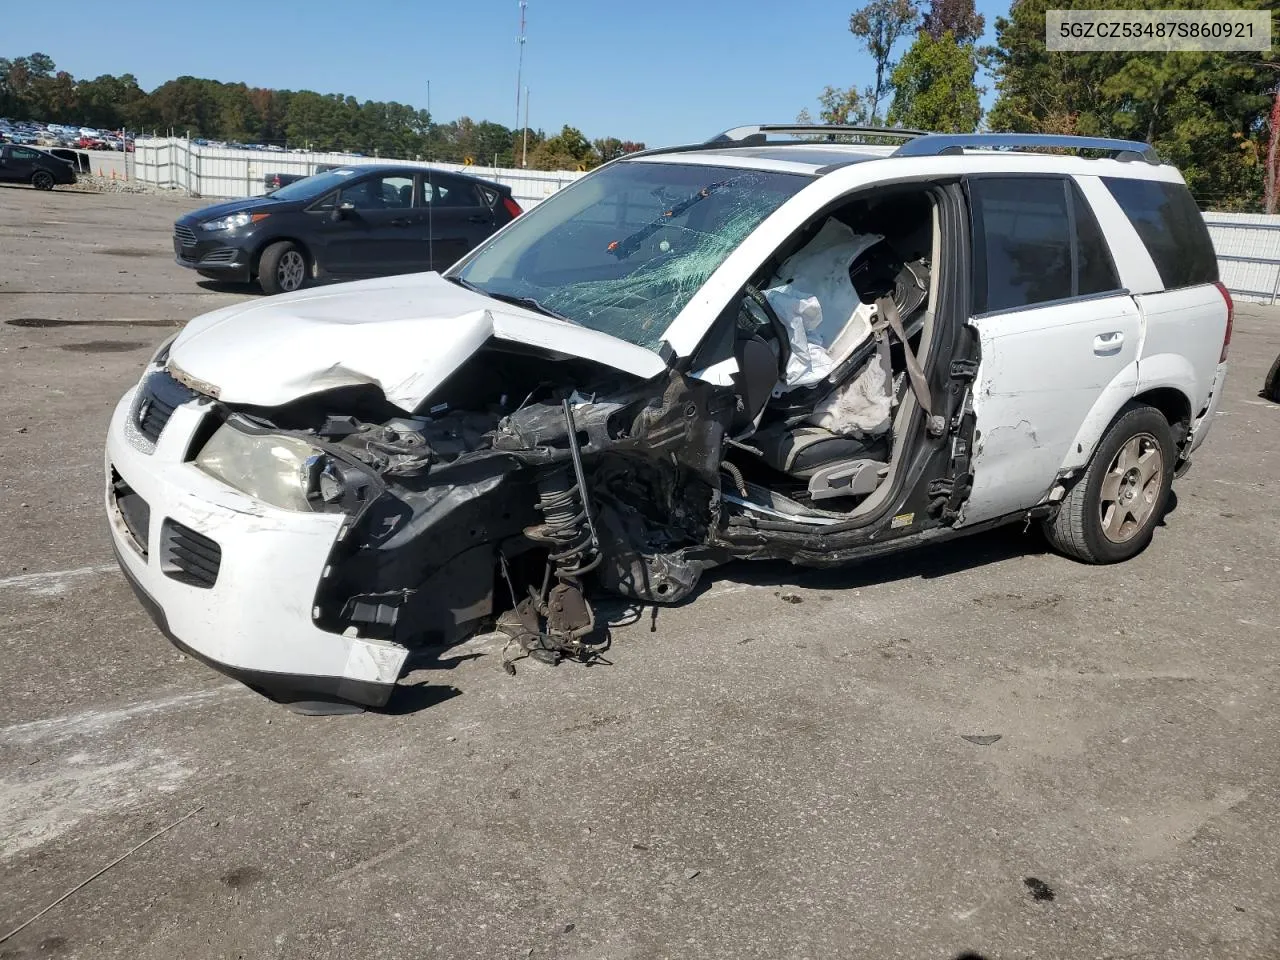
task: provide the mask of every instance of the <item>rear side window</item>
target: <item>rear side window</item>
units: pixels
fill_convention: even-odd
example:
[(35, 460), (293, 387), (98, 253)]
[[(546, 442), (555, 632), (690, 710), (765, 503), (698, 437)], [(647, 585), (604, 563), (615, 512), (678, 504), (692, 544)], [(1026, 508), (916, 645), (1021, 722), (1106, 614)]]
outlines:
[(1026, 307), (1119, 289), (1119, 283), (1110, 253), (1090, 208), (1071, 181), (1061, 178), (1020, 177), (971, 179), (975, 255), (974, 312), (978, 314)]
[(1131, 222), (1153, 259), (1165, 288), (1170, 289), (1215, 282), (1218, 278), (1217, 260), (1207, 228), (1201, 215), (1187, 188), (1182, 184), (1120, 178), (1102, 178), (1104, 183)]

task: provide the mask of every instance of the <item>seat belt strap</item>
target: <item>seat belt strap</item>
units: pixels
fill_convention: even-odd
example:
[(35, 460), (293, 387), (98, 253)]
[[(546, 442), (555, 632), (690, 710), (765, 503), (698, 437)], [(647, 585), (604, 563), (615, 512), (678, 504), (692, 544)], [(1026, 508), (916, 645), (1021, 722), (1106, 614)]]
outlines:
[(941, 436), (944, 429), (940, 416), (935, 415), (929, 386), (919, 360), (909, 344), (896, 303), (889, 296), (876, 300), (877, 314), (897, 336), (903, 347), (908, 376), (913, 392), (929, 420), (929, 433), (934, 436)]

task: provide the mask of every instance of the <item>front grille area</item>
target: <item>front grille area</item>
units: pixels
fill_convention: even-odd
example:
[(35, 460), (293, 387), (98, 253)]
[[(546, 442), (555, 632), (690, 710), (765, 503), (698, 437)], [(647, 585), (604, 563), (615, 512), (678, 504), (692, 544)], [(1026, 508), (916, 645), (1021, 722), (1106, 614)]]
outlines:
[(202, 258), (202, 262), (213, 263), (230, 263), (234, 261), (238, 252), (236, 248), (218, 248), (208, 253)]
[(195, 398), (195, 393), (175, 380), (167, 372), (159, 371), (148, 376), (140, 388), (134, 414), (136, 424), (143, 435), (154, 444), (158, 441), (162, 431), (177, 407)]
[(194, 231), (188, 226), (181, 224), (175, 224), (174, 231), (175, 237), (183, 247), (192, 247), (196, 245), (197, 241), (197, 237)]
[(150, 511), (149, 504), (128, 485), (112, 466), (111, 471), (111, 495), (119, 518), (129, 535), (134, 546), (143, 557), (147, 556), (148, 550)]
[(162, 524), (160, 565), (163, 573), (173, 579), (195, 587), (210, 588), (216, 583), (220, 567), (221, 548), (215, 541), (167, 517)]

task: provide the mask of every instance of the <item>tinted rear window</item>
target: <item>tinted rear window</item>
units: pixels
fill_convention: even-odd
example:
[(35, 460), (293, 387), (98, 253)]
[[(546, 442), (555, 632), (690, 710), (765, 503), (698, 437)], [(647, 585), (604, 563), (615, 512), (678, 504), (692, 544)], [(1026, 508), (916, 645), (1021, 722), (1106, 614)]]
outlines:
[(1105, 185), (1122, 208), (1147, 248), (1167, 290), (1218, 281), (1217, 259), (1205, 223), (1187, 188), (1181, 184), (1118, 178), (1102, 178)]

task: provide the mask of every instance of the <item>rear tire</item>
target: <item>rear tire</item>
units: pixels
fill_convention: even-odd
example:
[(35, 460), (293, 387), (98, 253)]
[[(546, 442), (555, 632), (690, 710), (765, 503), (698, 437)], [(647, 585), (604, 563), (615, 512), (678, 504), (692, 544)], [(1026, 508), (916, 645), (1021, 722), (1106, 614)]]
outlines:
[(259, 261), (258, 276), (261, 289), (268, 295), (292, 292), (301, 289), (307, 284), (309, 277), (308, 263), (306, 255), (298, 245), (290, 241), (279, 241), (268, 246), (263, 252)]
[(1104, 435), (1083, 475), (1068, 491), (1056, 516), (1042, 524), (1051, 546), (1066, 555), (1093, 565), (1119, 562), (1137, 555), (1150, 543), (1156, 525), (1164, 515), (1172, 485), (1177, 450), (1168, 421), (1158, 409), (1135, 401), (1125, 406)]
[(38, 190), (49, 191), (53, 189), (55, 183), (53, 175), (44, 170), (37, 170), (32, 176), (31, 182), (33, 187)]
[(1280, 403), (1280, 356), (1278, 356), (1272, 366), (1264, 382), (1263, 392), (1265, 397), (1273, 402)]

